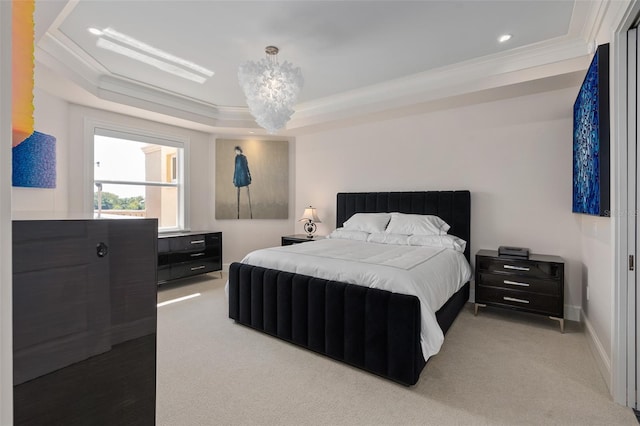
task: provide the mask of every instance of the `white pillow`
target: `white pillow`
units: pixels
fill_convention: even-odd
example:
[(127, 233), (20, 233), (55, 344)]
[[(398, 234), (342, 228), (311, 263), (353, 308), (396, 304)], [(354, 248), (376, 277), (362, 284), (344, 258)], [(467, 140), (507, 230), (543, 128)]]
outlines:
[(409, 245), (415, 246), (419, 246), (440, 247), (453, 249), (460, 252), (464, 252), (466, 247), (466, 241), (455, 236), (451, 235), (410, 235), (407, 240)]
[(408, 242), (409, 235), (388, 233), (384, 232), (374, 233), (370, 234), (367, 240), (369, 242), (385, 244), (404, 245), (409, 245)]
[(386, 232), (391, 233), (413, 235), (442, 235), (446, 234), (450, 227), (447, 223), (437, 216), (431, 215), (406, 214), (400, 213), (391, 213), (391, 219), (386, 229)]
[(331, 239), (342, 239), (363, 241), (367, 241), (370, 234), (367, 232), (355, 230), (347, 230), (343, 228), (338, 228), (329, 234), (326, 238)]
[(343, 224), (344, 229), (358, 231), (362, 231), (370, 233), (384, 232), (387, 225), (392, 216), (388, 213), (356, 213)]

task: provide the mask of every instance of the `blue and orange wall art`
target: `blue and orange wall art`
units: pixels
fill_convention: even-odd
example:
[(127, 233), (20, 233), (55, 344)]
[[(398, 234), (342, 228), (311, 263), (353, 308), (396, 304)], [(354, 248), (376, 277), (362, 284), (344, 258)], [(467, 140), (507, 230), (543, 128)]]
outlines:
[(13, 167), (12, 184), (17, 187), (56, 188), (56, 138), (34, 130), (34, 106), (33, 99), (34, 77), (34, 12), (35, 4), (34, 0), (13, 0), (12, 33), (12, 145)]

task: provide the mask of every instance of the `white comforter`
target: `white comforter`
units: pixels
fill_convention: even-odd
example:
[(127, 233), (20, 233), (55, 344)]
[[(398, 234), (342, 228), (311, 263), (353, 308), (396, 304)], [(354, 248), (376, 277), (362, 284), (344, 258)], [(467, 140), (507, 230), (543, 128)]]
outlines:
[(419, 246), (403, 246), (337, 239), (327, 239), (314, 242), (258, 250), (248, 254), (242, 261), (243, 263), (321, 278), (386, 290), (418, 297), (421, 309), (421, 346), (425, 360), (439, 351), (445, 337), (436, 320), (435, 313), (444, 303), (470, 279), (471, 269), (463, 253), (450, 249)]

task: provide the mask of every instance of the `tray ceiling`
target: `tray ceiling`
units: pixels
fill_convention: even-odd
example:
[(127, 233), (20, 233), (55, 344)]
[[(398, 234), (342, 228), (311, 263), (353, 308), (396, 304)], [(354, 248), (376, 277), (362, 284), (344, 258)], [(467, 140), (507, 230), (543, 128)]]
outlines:
[[(585, 55), (587, 43), (582, 33), (593, 2), (555, 1), (194, 1), (127, 1), (75, 0), (67, 2), (39, 0), (36, 6), (37, 59), (79, 83), (96, 96), (126, 104), (125, 97), (139, 90), (138, 99), (173, 107), (179, 104), (191, 114), (215, 117), (214, 125), (237, 124), (250, 126), (243, 94), (237, 82), (238, 65), (246, 61), (264, 58), (264, 46), (273, 45), (280, 47), (279, 60), (291, 62), (302, 69), (305, 83), (299, 99), (301, 110), (312, 111), (336, 98), (365, 93), (370, 87), (379, 90), (390, 82), (409, 81), (456, 69), (459, 64), (479, 64), (486, 58), (509, 58), (515, 65), (528, 50), (538, 53), (541, 47), (561, 46), (566, 60)], [(159, 51), (214, 72), (211, 76), (181, 63), (169, 65), (200, 77), (197, 81), (161, 69), (134, 56), (164, 60)], [(530, 64), (534, 66), (559, 60), (552, 55)], [(498, 37), (506, 33), (514, 35), (507, 43), (498, 43)], [(90, 28), (110, 32), (102, 35), (91, 34)], [(498, 67), (510, 67), (508, 59)], [(122, 55), (122, 50), (135, 55)]]

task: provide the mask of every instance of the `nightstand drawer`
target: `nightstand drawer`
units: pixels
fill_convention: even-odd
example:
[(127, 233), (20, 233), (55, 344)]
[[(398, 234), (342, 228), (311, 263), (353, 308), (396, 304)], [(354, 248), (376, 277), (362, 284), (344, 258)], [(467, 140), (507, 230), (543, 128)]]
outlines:
[(545, 294), (556, 296), (560, 296), (561, 292), (560, 286), (560, 282), (556, 280), (544, 280), (532, 278), (525, 276), (521, 276), (502, 274), (481, 273), (476, 278), (477, 285), (497, 287), (513, 290), (524, 291), (532, 293)]
[(477, 266), (479, 270), (494, 273), (505, 273), (547, 279), (557, 279), (561, 277), (563, 268), (563, 264), (525, 260), (499, 258), (479, 257)]
[(478, 284), (476, 297), (484, 302), (492, 304), (500, 305), (504, 307), (512, 307), (532, 312), (555, 316), (563, 317), (563, 313), (562, 298), (548, 295), (517, 291), (494, 287), (488, 287)]

